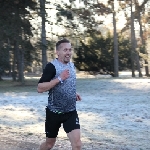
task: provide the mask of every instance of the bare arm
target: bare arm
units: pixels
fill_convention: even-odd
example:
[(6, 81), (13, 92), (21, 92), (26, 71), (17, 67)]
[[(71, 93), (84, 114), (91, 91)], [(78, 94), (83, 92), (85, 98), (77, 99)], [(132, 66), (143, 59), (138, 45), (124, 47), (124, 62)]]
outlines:
[[(42, 93), (47, 91), (54, 87), (55, 86), (60, 82), (58, 78), (54, 79), (49, 82), (45, 82), (41, 83), (38, 84), (37, 89), (38, 93)], [(69, 71), (68, 70), (64, 70), (60, 75), (59, 77), (63, 80), (67, 79), (69, 76)]]
[(54, 87), (55, 86), (61, 81), (57, 80), (59, 79), (57, 78), (50, 81), (51, 82), (46, 82), (40, 83), (38, 84), (37, 89), (38, 93), (42, 93), (47, 91)]

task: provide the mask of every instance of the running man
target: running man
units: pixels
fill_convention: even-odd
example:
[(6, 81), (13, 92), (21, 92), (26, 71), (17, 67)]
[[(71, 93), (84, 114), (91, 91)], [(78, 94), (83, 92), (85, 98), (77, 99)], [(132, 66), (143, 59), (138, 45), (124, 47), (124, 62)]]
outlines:
[(41, 144), (40, 146), (40, 150), (51, 150), (54, 145), (55, 144), (59, 129), (63, 123), (63, 127), (71, 143), (72, 149), (73, 150), (81, 150), (80, 128), (80, 125), (78, 115), (76, 109), (76, 101), (80, 101), (81, 99), (80, 95), (76, 93), (76, 76), (74, 64), (70, 62), (72, 54), (72, 50), (70, 41), (66, 39), (62, 39), (56, 43), (56, 51), (58, 58), (54, 59), (52, 62), (48, 63), (43, 71), (42, 77), (40, 79), (38, 83), (37, 90), (40, 94), (41, 93), (48, 91), (48, 104), (46, 107), (46, 118), (45, 125), (46, 141)]

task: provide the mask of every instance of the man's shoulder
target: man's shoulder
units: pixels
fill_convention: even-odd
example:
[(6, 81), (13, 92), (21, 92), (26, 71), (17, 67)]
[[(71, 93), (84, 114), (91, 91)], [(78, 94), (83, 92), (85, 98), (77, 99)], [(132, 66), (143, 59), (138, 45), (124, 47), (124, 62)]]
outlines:
[(50, 62), (49, 61), (46, 65), (45, 69), (43, 70), (51, 70), (51, 71), (55, 70), (55, 66)]
[(71, 67), (75, 69), (75, 66), (73, 62), (69, 62)]
[(46, 67), (50, 68), (48, 67), (52, 68), (50, 67), (54, 68), (55, 68), (55, 67), (52, 62), (48, 62), (46, 66)]

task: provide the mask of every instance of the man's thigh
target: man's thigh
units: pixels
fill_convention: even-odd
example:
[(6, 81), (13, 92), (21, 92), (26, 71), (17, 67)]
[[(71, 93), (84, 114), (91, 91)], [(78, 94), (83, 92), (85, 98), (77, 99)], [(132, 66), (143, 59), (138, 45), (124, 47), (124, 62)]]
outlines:
[(67, 133), (67, 135), (71, 143), (73, 149), (77, 148), (80, 149), (81, 149), (82, 144), (81, 141), (80, 129), (76, 129), (74, 130), (70, 131), (72, 132)]
[(64, 129), (66, 133), (72, 132), (71, 131), (76, 129), (80, 129), (79, 117), (78, 116), (77, 111), (72, 111), (74, 112), (70, 112), (72, 113), (68, 115), (66, 120), (63, 124)]
[(51, 138), (56, 138), (58, 134), (59, 129), (61, 126), (60, 118), (59, 118), (58, 114), (55, 113), (50, 111), (49, 108), (46, 108), (46, 114), (45, 129), (46, 137)]

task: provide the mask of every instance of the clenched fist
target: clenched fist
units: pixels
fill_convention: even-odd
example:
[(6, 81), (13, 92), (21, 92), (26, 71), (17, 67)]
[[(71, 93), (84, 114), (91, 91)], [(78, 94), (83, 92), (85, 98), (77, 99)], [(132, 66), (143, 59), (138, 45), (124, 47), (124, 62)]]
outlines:
[(68, 78), (70, 74), (69, 75), (69, 70), (67, 69), (63, 71), (62, 71), (60, 75), (60, 77), (63, 81), (64, 80)]

